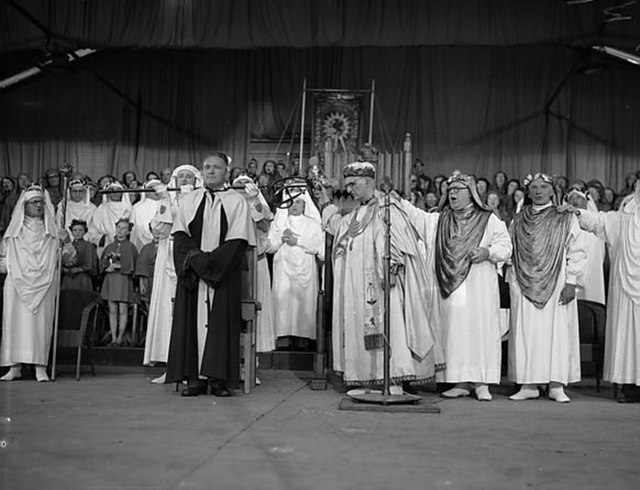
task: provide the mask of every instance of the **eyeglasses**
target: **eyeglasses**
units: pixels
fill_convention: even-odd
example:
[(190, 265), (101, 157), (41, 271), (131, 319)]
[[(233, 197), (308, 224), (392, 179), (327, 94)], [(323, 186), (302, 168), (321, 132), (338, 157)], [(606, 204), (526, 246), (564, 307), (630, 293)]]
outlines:
[(461, 191), (464, 190), (468, 190), (468, 188), (464, 187), (452, 187), (448, 189), (448, 193), (453, 194), (457, 194)]

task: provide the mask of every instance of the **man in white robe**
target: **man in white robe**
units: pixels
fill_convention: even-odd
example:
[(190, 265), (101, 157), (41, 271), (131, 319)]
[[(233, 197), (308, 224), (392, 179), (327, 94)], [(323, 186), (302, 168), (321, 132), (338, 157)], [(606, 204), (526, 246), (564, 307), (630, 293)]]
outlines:
[(269, 252), (275, 253), (273, 265), (273, 284), (272, 288), (274, 301), (276, 337), (292, 337), (316, 340), (316, 320), (318, 293), (318, 269), (316, 258), (323, 262), (325, 244), (320, 215), (308, 192), (304, 191), (300, 196), (294, 198), (290, 207), (286, 209), (278, 209), (269, 233)]
[[(70, 240), (74, 239), (68, 228), (70, 224), (73, 220), (85, 221), (88, 225), (91, 221), (96, 207), (90, 200), (89, 193), (84, 182), (79, 179), (69, 181), (67, 193), (67, 200), (60, 203), (57, 209), (56, 216), (56, 221), (58, 228), (66, 230)], [(63, 207), (65, 207), (64, 221), (62, 215)], [(88, 240), (88, 231), (84, 238)]]
[[(336, 205), (328, 205), (323, 212), (323, 222), (326, 231), (334, 235), (333, 260), (334, 280), (332, 337), (334, 370), (342, 375), (346, 385), (375, 385), (383, 382), (384, 312), (384, 261), (386, 228), (384, 222), (384, 196), (375, 190), (375, 168), (370, 162), (357, 162), (344, 167), (345, 186), (358, 204), (355, 209), (342, 218)], [(392, 393), (402, 392), (401, 382), (423, 382), (433, 379), (436, 369), (443, 369), (444, 356), (438, 339), (429, 319), (430, 304), (426, 302), (428, 277), (423, 244), (419, 241), (418, 235), (397, 200), (393, 199), (390, 205), (391, 229), (390, 340), (391, 353), (390, 364), (390, 377), (393, 385)], [(324, 190), (321, 203), (330, 202), (329, 190)]]
[[(134, 205), (131, 214), (131, 220), (134, 226), (131, 235), (131, 241), (139, 252), (144, 246), (153, 241), (153, 237), (149, 225), (156, 214), (160, 204), (160, 195), (154, 192), (143, 192), (139, 202)], [(147, 182), (143, 185), (143, 189), (149, 190), (161, 185), (160, 181), (155, 179)]]
[(21, 378), (21, 364), (31, 364), (35, 366), (36, 380), (41, 381), (48, 381), (46, 367), (52, 335), (56, 294), (58, 229), (55, 223), (55, 212), (52, 204), (41, 187), (33, 186), (22, 192), (0, 247), (0, 270), (7, 273), (4, 289), (3, 333), (0, 349), (0, 366), (11, 368), (0, 380), (9, 381)]
[(439, 213), (426, 213), (403, 202), (405, 209), (419, 232), (427, 247), (430, 268), (437, 281), (437, 289), (433, 303), (437, 307), (432, 318), (441, 331), (446, 359), (446, 370), (438, 374), (437, 381), (456, 384), (454, 387), (442, 393), (442, 397), (451, 398), (469, 396), (472, 386), (479, 401), (490, 401), (492, 397), (489, 388), (489, 384), (499, 384), (501, 376), (501, 351), (500, 302), (498, 284), (498, 275), (503, 263), (510, 258), (512, 250), (511, 240), (504, 222), (483, 204), (477, 192), (474, 178), (455, 171), (448, 181), (448, 197)]
[(619, 401), (623, 403), (638, 403), (640, 398), (633, 386), (640, 386), (640, 184), (635, 183), (635, 192), (623, 201), (618, 211), (606, 212), (597, 212), (578, 209), (574, 210), (578, 218), (581, 228), (594, 233), (608, 244), (611, 257), (611, 266), (607, 310), (603, 379), (610, 382), (624, 385)]
[(514, 218), (509, 230), (513, 241), (513, 265), (508, 272), (511, 302), (511, 311), (509, 349), (509, 377), (522, 388), (509, 399), (519, 401), (539, 397), (538, 384), (549, 384), (549, 398), (557, 402), (566, 403), (570, 401), (564, 390), (565, 385), (580, 381), (580, 359), (578, 313), (576, 300), (576, 289), (581, 282), (587, 260), (582, 237), (577, 220), (572, 214), (558, 211), (552, 201), (554, 194), (552, 178), (542, 172), (524, 179), (532, 204), (527, 204)]
[[(165, 187), (154, 187), (161, 198), (157, 212), (151, 223), (152, 228), (160, 235), (154, 269), (153, 284), (149, 307), (143, 364), (148, 365), (167, 362), (173, 312), (173, 305), (177, 280), (173, 257), (173, 238), (170, 233), (174, 220), (177, 215), (180, 204), (184, 197), (195, 189), (202, 187), (202, 180), (199, 169), (191, 165), (181, 165), (174, 170), (170, 177), (168, 187), (181, 190), (174, 192), (168, 193)], [(151, 381), (157, 384), (165, 383), (165, 374)]]

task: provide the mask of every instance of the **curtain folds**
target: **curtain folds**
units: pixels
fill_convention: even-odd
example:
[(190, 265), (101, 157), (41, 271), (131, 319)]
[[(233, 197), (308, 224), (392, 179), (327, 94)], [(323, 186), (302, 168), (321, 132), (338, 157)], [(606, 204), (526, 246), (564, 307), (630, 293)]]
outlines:
[(425, 162), (428, 174), (449, 173), (455, 168), (487, 177), (502, 169), (510, 176), (522, 176), (537, 169), (572, 178), (597, 178), (618, 188), (627, 172), (638, 169), (640, 141), (636, 134), (640, 123), (640, 72), (618, 62), (602, 63), (593, 70), (584, 70), (581, 50), (546, 46), (481, 47), (345, 48), (269, 48), (246, 50), (123, 50), (103, 52), (72, 71), (58, 70), (0, 95), (0, 172), (14, 176), (24, 170), (35, 176), (47, 168), (69, 163), (96, 178), (105, 173), (120, 175), (129, 168), (142, 175), (148, 171), (189, 162), (199, 164), (209, 150), (226, 150), (243, 167), (257, 141), (278, 141), (288, 120), (299, 125), (299, 115), (291, 114), (300, 97), (304, 77), (310, 87), (368, 89), (375, 78), (377, 103), (374, 125), (374, 145), (386, 150), (400, 149), (405, 131), (413, 134), (414, 154)]
[[(595, 38), (633, 49), (637, 43), (637, 22), (640, 17), (640, 5), (628, 1), (616, 9), (610, 0), (597, 0), (580, 4), (556, 0), (208, 0), (13, 0), (55, 34), (59, 40), (77, 47), (220, 48), (244, 49), (266, 47), (365, 47), (480, 45), (573, 44), (584, 46)], [(0, 51), (43, 47), (44, 34), (7, 2), (0, 2)], [(615, 16), (629, 17), (631, 21), (600, 23)]]

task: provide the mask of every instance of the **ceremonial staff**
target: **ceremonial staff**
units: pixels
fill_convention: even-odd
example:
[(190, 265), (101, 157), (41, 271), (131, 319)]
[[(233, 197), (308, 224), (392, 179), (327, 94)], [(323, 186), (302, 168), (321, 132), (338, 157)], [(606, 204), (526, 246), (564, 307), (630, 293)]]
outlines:
[[(57, 342), (57, 337), (59, 322), (60, 294), (61, 288), (62, 260), (62, 251), (64, 244), (58, 236), (57, 259), (57, 268), (54, 280), (54, 284), (56, 289), (54, 312), (54, 320), (52, 354), (51, 380), (55, 382), (56, 372)], [(68, 188), (69, 178), (73, 171), (73, 167), (69, 164), (60, 169), (60, 173), (63, 179), (63, 197), (60, 203), (61, 207), (61, 218), (60, 229), (65, 231), (66, 221), (66, 212), (68, 193)]]

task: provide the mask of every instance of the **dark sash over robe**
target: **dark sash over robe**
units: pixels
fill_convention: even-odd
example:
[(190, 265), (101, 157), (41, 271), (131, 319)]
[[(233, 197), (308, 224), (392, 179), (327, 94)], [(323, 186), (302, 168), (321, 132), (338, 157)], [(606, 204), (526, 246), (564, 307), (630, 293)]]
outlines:
[[(194, 218), (189, 225), (190, 235), (181, 231), (174, 233), (174, 259), (176, 271), (178, 275), (166, 376), (166, 383), (178, 382), (187, 379), (198, 379), (199, 375), (224, 381), (228, 388), (238, 388), (239, 382), (241, 316), (241, 272), (246, 265), (245, 256), (247, 241), (239, 239), (224, 241), (229, 227), (223, 206), (220, 212), (220, 245), (211, 252), (202, 252), (200, 248), (203, 226), (212, 224), (203, 222), (206, 198), (203, 198)], [(209, 309), (207, 334), (201, 366), (198, 366), (198, 340), (197, 336), (198, 300), (198, 288), (200, 279), (216, 290)]]
[(523, 294), (534, 306), (540, 309), (544, 308), (554, 292), (562, 266), (566, 241), (570, 230), (572, 214), (559, 212), (552, 206), (536, 212), (529, 204), (518, 214), (514, 218), (512, 225), (513, 256), (512, 260), (516, 277)]
[(480, 244), (485, 231), (488, 220), (492, 213), (474, 206), (461, 212), (456, 212), (450, 209), (445, 209), (441, 214), (438, 221), (436, 241), (436, 274), (442, 298), (448, 298), (465, 280), (470, 270), (472, 263), (469, 257), (470, 252)]

